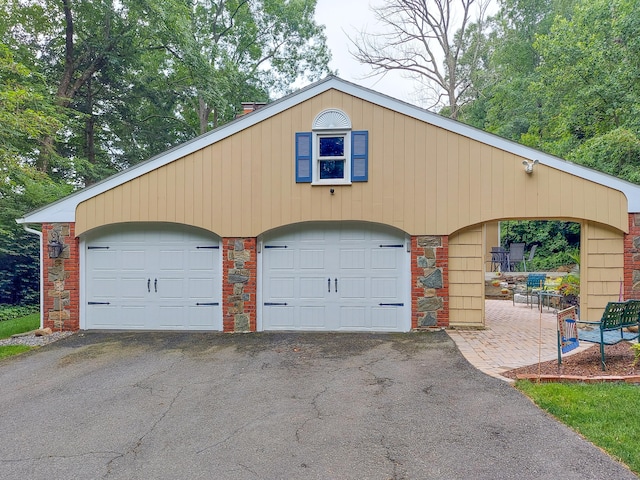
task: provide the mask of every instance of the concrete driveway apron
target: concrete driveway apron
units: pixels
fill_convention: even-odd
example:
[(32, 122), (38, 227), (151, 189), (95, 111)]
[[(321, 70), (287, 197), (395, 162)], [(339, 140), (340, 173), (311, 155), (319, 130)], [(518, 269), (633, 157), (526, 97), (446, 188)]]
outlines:
[(386, 335), (356, 334), (258, 334), (243, 335), (163, 333), (94, 333), (77, 334), (28, 354), (0, 362), (0, 432), (0, 476), (5, 479), (496, 479), (631, 479), (637, 476), (537, 408), (514, 388), (471, 367), (445, 332)]

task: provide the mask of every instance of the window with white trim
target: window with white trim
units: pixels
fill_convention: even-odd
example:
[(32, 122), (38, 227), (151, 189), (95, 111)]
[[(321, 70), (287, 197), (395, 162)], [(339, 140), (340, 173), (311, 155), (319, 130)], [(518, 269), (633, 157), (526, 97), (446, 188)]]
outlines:
[(350, 165), (348, 152), (350, 135), (347, 133), (328, 133), (318, 134), (314, 133), (317, 156), (315, 158), (316, 165), (314, 179), (314, 183), (341, 183), (351, 181), (347, 174), (350, 170)]
[(334, 109), (330, 109), (322, 112), (314, 119), (312, 132), (301, 132), (296, 134), (296, 183), (310, 183), (320, 185), (337, 185), (368, 181), (368, 131), (351, 131), (351, 121), (344, 112)]

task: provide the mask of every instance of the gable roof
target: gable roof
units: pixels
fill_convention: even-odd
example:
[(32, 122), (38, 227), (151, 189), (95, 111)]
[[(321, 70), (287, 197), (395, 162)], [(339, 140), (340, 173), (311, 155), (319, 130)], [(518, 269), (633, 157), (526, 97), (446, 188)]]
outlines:
[(218, 128), (164, 152), (146, 161), (131, 167), (104, 180), (74, 193), (60, 200), (29, 213), (16, 221), (22, 224), (64, 222), (75, 222), (76, 207), (82, 202), (161, 167), (263, 121), (329, 90), (333, 89), (382, 107), (386, 108), (474, 140), (539, 163), (622, 192), (627, 196), (628, 212), (640, 212), (640, 186), (618, 178), (553, 156), (415, 106), (333, 76), (328, 77), (280, 99)]

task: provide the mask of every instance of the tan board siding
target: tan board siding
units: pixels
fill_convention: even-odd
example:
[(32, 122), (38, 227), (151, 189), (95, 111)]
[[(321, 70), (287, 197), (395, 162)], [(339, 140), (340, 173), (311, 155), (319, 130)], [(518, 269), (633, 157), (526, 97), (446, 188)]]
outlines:
[(581, 230), (581, 316), (582, 320), (599, 320), (606, 304), (610, 301), (615, 301), (619, 299), (621, 285), (624, 275), (624, 239), (622, 234), (606, 226), (585, 222)]
[(484, 326), (484, 276), (483, 253), (483, 226), (475, 226), (461, 232), (455, 233), (449, 237), (449, 308), (450, 316), (449, 325), (454, 326)]
[[(526, 174), (520, 157), (339, 92), (331, 90), (220, 141), (86, 201), (78, 205), (76, 223), (78, 234), (105, 224), (134, 221), (163, 221), (184, 223), (204, 228), (223, 236), (252, 237), (282, 225), (311, 220), (362, 220), (392, 225), (412, 235), (447, 235), (470, 225), (498, 219), (519, 218), (551, 218), (584, 219), (612, 226), (622, 231), (628, 230), (626, 199), (622, 193), (539, 164), (531, 175)], [(327, 108), (340, 108), (350, 117), (354, 129), (369, 131), (369, 181), (348, 186), (336, 186), (334, 195), (329, 194), (330, 187), (295, 183), (294, 160), (294, 132), (309, 131), (315, 115)]]

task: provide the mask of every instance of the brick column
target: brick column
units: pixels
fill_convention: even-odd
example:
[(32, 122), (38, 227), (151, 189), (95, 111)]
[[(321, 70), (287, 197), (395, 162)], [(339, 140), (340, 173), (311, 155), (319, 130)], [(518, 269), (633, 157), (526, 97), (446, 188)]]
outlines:
[(412, 236), (411, 242), (412, 310), (412, 329), (417, 329), (438, 326), (445, 327), (449, 325), (448, 259), (448, 236)]
[(222, 298), (223, 332), (241, 332), (256, 331), (256, 309), (257, 277), (256, 238), (224, 238), (222, 242), (223, 246), (223, 287)]
[[(79, 329), (79, 239), (75, 237), (75, 223), (42, 224), (44, 250), (43, 254), (44, 322), (44, 328), (48, 327), (56, 331), (64, 330), (74, 331)], [(47, 245), (55, 236), (64, 246), (61, 255), (57, 258), (50, 258)]]
[(624, 242), (624, 300), (635, 299), (640, 299), (640, 213), (631, 213), (629, 216), (629, 233), (625, 235)]

